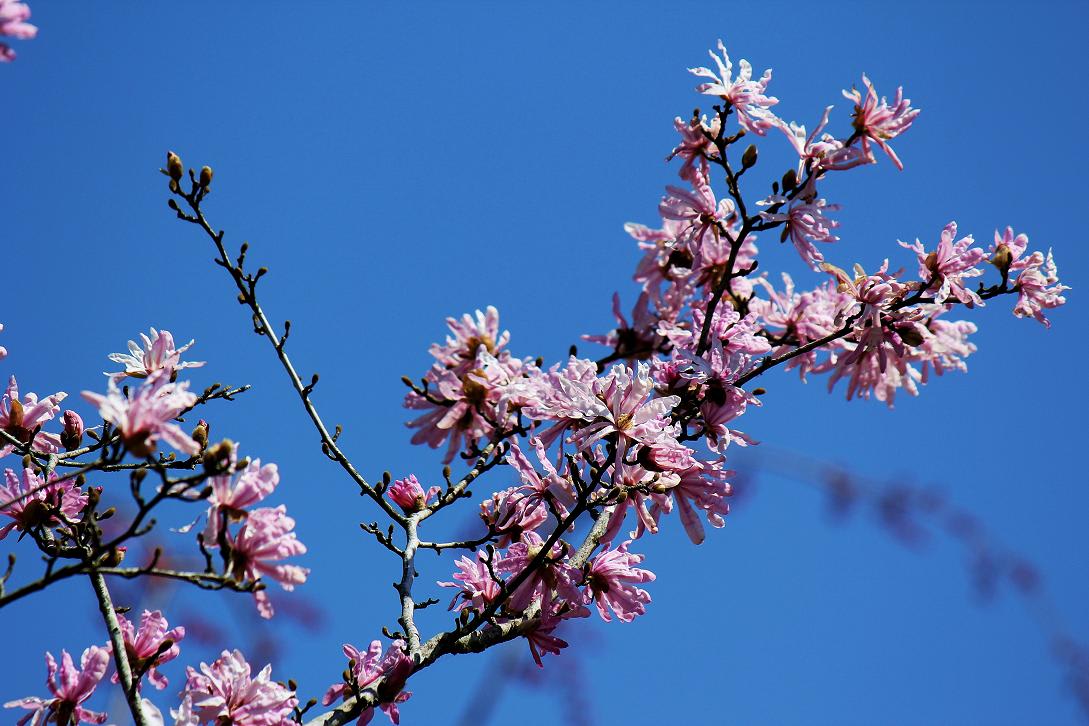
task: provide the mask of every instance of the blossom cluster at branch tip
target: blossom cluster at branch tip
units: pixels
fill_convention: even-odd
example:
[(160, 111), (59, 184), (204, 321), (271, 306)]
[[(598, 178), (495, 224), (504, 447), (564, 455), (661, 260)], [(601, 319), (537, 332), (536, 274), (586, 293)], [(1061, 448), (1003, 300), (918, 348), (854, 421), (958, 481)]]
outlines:
[(122, 392), (112, 376), (108, 381), (108, 389), (106, 395), (84, 390), (82, 397), (97, 408), (100, 416), (117, 428), (127, 449), (135, 456), (144, 457), (151, 455), (156, 449), (159, 441), (163, 441), (184, 454), (193, 456), (200, 452), (200, 446), (173, 421), (197, 401), (197, 396), (189, 391), (187, 382), (179, 383), (171, 382), (168, 370), (160, 370), (148, 376), (134, 391)]
[(30, 711), (17, 721), (18, 726), (43, 726), (51, 722), (76, 725), (84, 723), (101, 724), (107, 720), (107, 714), (86, 709), (83, 704), (93, 695), (99, 683), (105, 675), (110, 661), (110, 652), (106, 647), (91, 646), (83, 651), (78, 669), (74, 664), (72, 656), (63, 649), (59, 666), (51, 653), (47, 652), (45, 656), (47, 667), (47, 686), (52, 694), (51, 698), (28, 697), (4, 703), (5, 708), (20, 708)]
[(194, 343), (193, 339), (180, 348), (176, 347), (171, 333), (165, 330), (159, 331), (152, 327), (149, 335), (140, 332), (141, 344), (131, 340), (128, 343), (129, 353), (113, 353), (108, 356), (109, 360), (124, 366), (124, 371), (106, 374), (119, 381), (126, 377), (145, 378), (159, 371), (166, 371), (174, 381), (179, 370), (200, 367), (206, 364), (201, 361), (182, 362), (181, 357)]
[(280, 726), (291, 722), (292, 711), (299, 703), (293, 691), (271, 679), (271, 665), (266, 665), (253, 677), (251, 666), (239, 650), (225, 651), (211, 664), (201, 663), (199, 669), (188, 667), (180, 708), (170, 711), (178, 726), (196, 726), (230, 724), (234, 726)]
[[(36, 38), (38, 28), (27, 22), (31, 15), (31, 11), (28, 4), (19, 0), (0, 0), (0, 37), (9, 37), (23, 40)], [(0, 43), (0, 62), (9, 62), (15, 59), (16, 53), (7, 43)], [(0, 352), (0, 358), (4, 357)]]

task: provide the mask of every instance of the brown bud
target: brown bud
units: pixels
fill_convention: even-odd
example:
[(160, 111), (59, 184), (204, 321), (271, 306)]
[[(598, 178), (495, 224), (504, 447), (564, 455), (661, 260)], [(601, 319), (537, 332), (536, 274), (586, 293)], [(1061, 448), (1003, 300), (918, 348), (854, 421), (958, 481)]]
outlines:
[(128, 548), (122, 545), (113, 547), (103, 561), (103, 565), (107, 567), (117, 567), (123, 562), (127, 549)]
[(167, 172), (172, 181), (176, 183), (180, 181), (183, 175), (183, 163), (179, 156), (172, 151), (168, 151), (167, 158)]
[(756, 164), (758, 156), (758, 151), (755, 144), (750, 144), (743, 153), (742, 158), (742, 167), (745, 169), (751, 168)]
[(789, 169), (783, 176), (781, 181), (783, 190), (785, 192), (789, 192), (797, 187), (797, 175), (794, 169)]
[(1013, 260), (1011, 251), (1007, 245), (1000, 243), (994, 255), (990, 261), (993, 265), (1005, 274), (1007, 273)]
[(209, 431), (208, 423), (204, 419), (200, 419), (197, 426), (196, 426), (191, 434), (191, 438), (197, 443), (202, 451), (207, 447)]
[(203, 166), (200, 172), (199, 181), (200, 186), (206, 188), (210, 186), (213, 176), (213, 171), (211, 167), (207, 166)]
[(211, 472), (216, 472), (221, 471), (227, 467), (234, 450), (234, 443), (228, 439), (223, 440), (206, 450), (202, 459), (205, 470)]
[(924, 336), (914, 326), (896, 327), (896, 332), (904, 343), (911, 347), (919, 346), (924, 340)]

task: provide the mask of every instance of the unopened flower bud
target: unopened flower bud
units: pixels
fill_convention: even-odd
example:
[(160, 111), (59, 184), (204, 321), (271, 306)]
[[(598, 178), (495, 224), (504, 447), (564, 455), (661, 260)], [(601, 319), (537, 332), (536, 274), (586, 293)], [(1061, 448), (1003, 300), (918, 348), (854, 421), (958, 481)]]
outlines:
[(200, 186), (206, 188), (210, 186), (213, 176), (213, 171), (211, 167), (207, 166), (203, 166), (200, 172), (199, 181)]
[(1012, 253), (1008, 246), (1004, 244), (1000, 244), (996, 250), (994, 255), (990, 261), (998, 269), (1006, 275), (1013, 260)]
[(106, 557), (104, 558), (103, 563), (106, 567), (117, 567), (123, 562), (128, 547), (120, 545), (112, 548)]
[(225, 439), (206, 450), (202, 459), (205, 470), (211, 472), (217, 472), (224, 469), (228, 466), (234, 447), (233, 441)]
[(200, 419), (197, 426), (194, 429), (191, 434), (191, 438), (197, 443), (202, 451), (206, 448), (208, 442), (209, 428), (208, 424), (204, 419)]
[(179, 156), (172, 151), (168, 151), (167, 160), (167, 171), (168, 175), (175, 184), (180, 181), (183, 175), (183, 163)]
[(742, 158), (742, 167), (746, 169), (752, 167), (756, 164), (758, 156), (758, 151), (755, 144), (750, 144), (743, 153)]
[(61, 443), (67, 452), (79, 448), (81, 443), (84, 430), (84, 423), (80, 416), (75, 412), (71, 410), (66, 410), (63, 414), (63, 429), (60, 436)]
[(797, 187), (797, 175), (794, 169), (789, 169), (783, 176), (781, 182), (784, 193), (790, 192)]

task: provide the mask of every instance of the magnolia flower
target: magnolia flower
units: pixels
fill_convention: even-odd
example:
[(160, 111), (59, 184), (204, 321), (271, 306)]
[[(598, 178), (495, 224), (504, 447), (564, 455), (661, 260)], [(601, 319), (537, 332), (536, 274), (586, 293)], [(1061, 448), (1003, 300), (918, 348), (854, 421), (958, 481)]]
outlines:
[(715, 54), (713, 50), (708, 52), (718, 69), (718, 73), (705, 67), (692, 68), (688, 71), (698, 77), (709, 79), (710, 82), (699, 84), (696, 89), (701, 94), (717, 96), (730, 103), (737, 113), (739, 123), (743, 128), (762, 136), (774, 125), (776, 118), (768, 109), (779, 101), (764, 94), (771, 77), (771, 70), (766, 70), (759, 81), (752, 81), (752, 65), (744, 58), (739, 62), (740, 69), (736, 80), (732, 75), (732, 64), (722, 41), (716, 43), (722, 57)]
[(255, 678), (251, 677), (251, 667), (241, 652), (224, 650), (218, 659), (211, 664), (201, 663), (199, 671), (191, 667), (187, 667), (187, 679), (183, 693), (182, 710), (173, 713), (179, 723), (221, 726), (279, 726), (290, 723), (292, 711), (298, 702), (294, 692), (271, 679), (271, 665), (266, 665)]
[(428, 502), (441, 492), (441, 488), (437, 486), (432, 486), (425, 492), (415, 475), (410, 475), (406, 478), (394, 481), (387, 492), (387, 496), (396, 503), (407, 513), (422, 510)]
[(718, 134), (721, 128), (721, 119), (717, 114), (709, 124), (706, 115), (701, 117), (693, 116), (687, 123), (679, 117), (675, 118), (674, 125), (681, 137), (681, 141), (665, 159), (669, 161), (678, 156), (685, 160), (678, 174), (682, 179), (691, 180), (696, 173), (706, 173), (707, 158), (717, 158), (718, 152), (712, 141)]
[(99, 415), (118, 429), (128, 450), (135, 456), (144, 457), (153, 453), (159, 440), (163, 440), (177, 450), (193, 457), (200, 451), (199, 445), (172, 420), (196, 403), (198, 396), (188, 391), (188, 382), (174, 383), (169, 381), (169, 374), (163, 370), (151, 375), (137, 388), (126, 395), (118, 389), (116, 381), (112, 378), (108, 380), (108, 390), (106, 396), (88, 390), (81, 393), (84, 399), (98, 408)]
[(204, 533), (204, 541), (209, 545), (215, 545), (226, 522), (240, 520), (247, 516), (247, 509), (269, 495), (279, 483), (278, 465), (272, 463), (263, 465), (260, 459), (251, 460), (240, 473), (236, 473), (238, 444), (234, 444), (231, 449), (224, 473), (208, 478), (212, 490), (207, 499), (209, 506), (206, 516), (207, 524)]
[(613, 312), (618, 324), (617, 328), (604, 335), (583, 335), (582, 339), (604, 345), (614, 350), (613, 358), (633, 360), (650, 358), (663, 342), (657, 331), (659, 319), (649, 308), (650, 296), (644, 291), (637, 300), (632, 313), (633, 320), (630, 325), (621, 311), (619, 292), (613, 295)]
[(561, 621), (557, 616), (542, 615), (534, 628), (524, 634), (530, 649), (531, 654), (538, 667), (543, 667), (542, 656), (548, 654), (559, 655), (561, 649), (568, 647), (568, 643), (564, 640), (552, 635)]
[(631, 622), (637, 616), (645, 613), (645, 607), (651, 600), (650, 594), (632, 584), (654, 581), (655, 576), (652, 572), (634, 567), (643, 561), (644, 556), (628, 552), (630, 539), (613, 550), (608, 546), (590, 562), (586, 577), (589, 599), (594, 602), (601, 618), (607, 622), (611, 620), (609, 609), (623, 622)]
[(503, 556), (497, 551), (491, 558), (491, 570), (488, 566), (487, 555), (483, 552), (477, 552), (475, 557), (471, 559), (467, 556), (463, 556), (454, 562), (458, 570), (452, 576), (457, 582), (436, 582), (441, 587), (458, 589), (448, 608), (452, 610), (457, 605), (459, 598), (462, 602), (459, 610), (472, 609), (482, 611), (500, 594), (500, 584), (492, 573)]
[(145, 378), (160, 370), (176, 375), (179, 370), (204, 366), (206, 362), (181, 362), (181, 355), (194, 344), (193, 340), (177, 349), (170, 331), (160, 331), (150, 328), (150, 336), (140, 333), (142, 346), (133, 340), (128, 341), (129, 354), (113, 353), (108, 356), (109, 360), (124, 365), (125, 371), (106, 374), (119, 381), (128, 376), (136, 378)]
[[(785, 222), (785, 230), (802, 259), (815, 270), (825, 258), (813, 243), (817, 242), (835, 242), (840, 239), (832, 232), (840, 223), (825, 216), (825, 212), (839, 210), (839, 205), (829, 204), (823, 198), (810, 201), (800, 200), (793, 201), (785, 212), (762, 212), (760, 216), (767, 222)], [(788, 204), (787, 198), (779, 195), (772, 195), (757, 204), (765, 206)]]
[(637, 522), (636, 529), (629, 533), (630, 538), (639, 538), (646, 530), (655, 535), (659, 531), (658, 520), (662, 502), (666, 499), (665, 493), (676, 484), (679, 478), (675, 472), (653, 472), (636, 463), (631, 465), (621, 462), (613, 467), (612, 484), (621, 490), (622, 496), (616, 504), (608, 509), (604, 515), (609, 517), (609, 523), (601, 538), (601, 542), (612, 542), (619, 533), (630, 509), (635, 510)]
[(60, 669), (51, 653), (46, 652), (47, 676), (47, 685), (54, 697), (47, 699), (29, 697), (7, 702), (4, 708), (20, 708), (32, 711), (16, 722), (20, 726), (28, 723), (32, 726), (44, 725), (52, 722), (75, 725), (83, 723), (103, 724), (108, 714), (86, 710), (82, 705), (93, 693), (106, 672), (110, 657), (109, 649), (92, 645), (83, 652), (79, 669), (75, 668), (71, 655), (63, 649)]
[(871, 141), (877, 144), (889, 157), (898, 168), (903, 171), (903, 164), (886, 141), (898, 136), (909, 128), (920, 110), (911, 108), (909, 99), (904, 99), (902, 88), (898, 88), (891, 108), (883, 96), (879, 100), (873, 85), (867, 76), (863, 75), (863, 82), (867, 91), (865, 99), (855, 87), (850, 91), (843, 90), (844, 97), (856, 103), (853, 118), (853, 123), (857, 134), (861, 137), (862, 149), (872, 161), (873, 156), (870, 146)]
[[(25, 3), (18, 0), (0, 0), (0, 37), (6, 36), (21, 39), (31, 39), (36, 36), (38, 28), (25, 21), (30, 18), (31, 12), (29, 6)], [(0, 62), (9, 62), (15, 59), (16, 53), (6, 44), (0, 42)]]
[(1050, 248), (1045, 258), (1040, 252), (1033, 252), (1015, 282), (1019, 297), (1013, 313), (1019, 317), (1032, 317), (1050, 328), (1050, 323), (1044, 315), (1043, 310), (1056, 308), (1066, 303), (1061, 293), (1071, 288), (1059, 283), (1057, 268)]
[[(350, 662), (348, 674), (357, 689), (364, 689), (380, 678), (384, 678), (378, 689), (379, 707), (389, 718), (393, 724), (399, 724), (399, 704), (409, 700), (412, 694), (402, 689), (415, 664), (405, 651), (405, 643), (401, 640), (394, 640), (384, 656), (381, 641), (373, 640), (365, 653), (350, 644), (343, 644), (343, 652)], [(347, 683), (342, 682), (332, 685), (322, 697), (322, 704), (328, 706), (338, 698), (347, 699), (353, 694)], [(357, 726), (366, 726), (374, 716), (374, 708), (368, 708), (358, 717)]]
[(25, 533), (39, 526), (54, 527), (63, 523), (79, 521), (88, 501), (88, 495), (80, 490), (72, 479), (55, 482), (56, 475), (50, 474), (48, 484), (29, 467), (22, 471), (21, 476), (11, 469), (4, 469), (4, 480), (0, 487), (0, 502), (7, 504), (0, 509), (0, 513), (14, 520), (0, 528), (0, 540), (4, 539), (13, 528)]
[(663, 219), (672, 220), (680, 223), (683, 231), (681, 237), (685, 241), (699, 244), (709, 232), (713, 236), (719, 236), (718, 225), (725, 222), (733, 215), (735, 210), (733, 202), (728, 199), (717, 200), (707, 174), (697, 173), (691, 179), (692, 191), (671, 185), (666, 187), (668, 195), (664, 197), (659, 205), (659, 211)]
[[(123, 637), (128, 661), (131, 669), (136, 673), (145, 667), (148, 680), (156, 689), (161, 690), (167, 687), (168, 679), (156, 670), (159, 666), (176, 658), (180, 652), (177, 642), (185, 637), (185, 628), (180, 626), (168, 630), (168, 622), (159, 610), (153, 611), (144, 610), (141, 617), (138, 631), (124, 615), (119, 616), (118, 621)], [(112, 677), (112, 682), (117, 683), (120, 677), (115, 673)]]
[[(675, 501), (681, 522), (690, 540), (698, 546), (705, 540), (704, 529), (695, 509), (706, 511), (707, 522), (718, 529), (725, 525), (723, 517), (729, 512), (729, 505), (726, 500), (732, 493), (731, 486), (725, 479), (735, 472), (723, 469), (723, 459), (695, 466), (681, 473), (677, 484), (669, 490), (669, 512)], [(659, 513), (655, 510), (654, 517)]]
[(930, 283), (930, 288), (937, 288), (934, 295), (936, 303), (944, 303), (952, 297), (970, 308), (984, 303), (977, 293), (966, 288), (964, 279), (983, 275), (982, 270), (975, 267), (986, 259), (986, 253), (980, 248), (974, 246), (974, 239), (970, 234), (954, 242), (957, 232), (957, 222), (951, 222), (943, 229), (937, 248), (933, 251), (927, 251), (918, 239), (911, 245), (900, 241), (900, 245), (915, 252), (918, 258), (920, 279)]
[[(230, 572), (239, 581), (255, 581), (264, 576), (278, 582), (284, 590), (291, 591), (295, 585), (305, 583), (310, 570), (296, 565), (282, 564), (278, 562), (291, 556), (304, 554), (307, 550), (294, 533), (295, 520), (287, 515), (285, 505), (274, 508), (262, 508), (250, 511), (235, 536), (227, 535), (231, 561)], [(274, 612), (265, 589), (260, 589), (253, 592), (260, 616), (271, 619)]]
[(453, 317), (447, 318), (446, 322), (454, 336), (447, 336), (445, 345), (433, 344), (429, 351), (442, 366), (464, 373), (473, 366), (478, 354), (481, 350), (502, 360), (509, 357), (509, 352), (500, 350), (509, 342), (510, 335), (508, 331), (499, 332), (499, 313), (495, 307), (489, 306), (485, 312), (475, 311), (475, 317), (467, 313), (459, 320)]
[(535, 530), (549, 518), (549, 511), (542, 496), (529, 487), (513, 487), (493, 494), (491, 498), (480, 503), (480, 518), (495, 532), (501, 536), (497, 544), (504, 546), (513, 540), (519, 539), (523, 532)]
[(800, 178), (805, 174), (807, 164), (815, 176), (822, 171), (846, 170), (861, 165), (871, 163), (871, 158), (858, 146), (844, 146), (843, 142), (826, 133), (821, 134), (828, 122), (832, 106), (828, 106), (816, 128), (807, 135), (805, 126), (780, 121), (775, 126), (785, 134), (799, 156), (799, 162), (797, 173)]
[[(542, 565), (536, 568), (511, 594), (507, 607), (513, 613), (522, 613), (534, 602), (540, 600), (542, 610), (553, 615), (565, 609), (569, 616), (581, 616), (585, 610), (581, 607), (582, 594), (577, 587), (580, 572), (564, 562), (564, 547), (557, 542), (544, 558)], [(497, 572), (510, 575), (512, 579), (528, 568), (544, 547), (544, 541), (536, 532), (528, 531), (522, 534), (521, 540), (511, 545), (502, 559), (494, 565)]]
[[(29, 443), (34, 436), (33, 448), (39, 452), (54, 453), (60, 449), (61, 444), (59, 435), (42, 431), (35, 436), (34, 431), (55, 417), (60, 411), (60, 402), (67, 398), (67, 393), (59, 392), (40, 400), (35, 393), (26, 393), (21, 400), (16, 377), (12, 375), (5, 393), (0, 400), (0, 428), (14, 438), (25, 444)], [(14, 450), (14, 446), (0, 440), (0, 457), (6, 456)]]

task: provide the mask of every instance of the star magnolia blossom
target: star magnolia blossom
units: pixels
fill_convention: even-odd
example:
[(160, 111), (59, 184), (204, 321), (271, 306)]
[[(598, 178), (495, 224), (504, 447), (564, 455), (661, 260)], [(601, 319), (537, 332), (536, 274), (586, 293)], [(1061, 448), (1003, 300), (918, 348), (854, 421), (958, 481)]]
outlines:
[(911, 108), (910, 99), (903, 99), (903, 89), (899, 87), (891, 107), (883, 96), (879, 99), (871, 81), (863, 74), (863, 83), (867, 92), (865, 98), (855, 87), (850, 91), (843, 90), (843, 96), (856, 104), (854, 114), (854, 125), (857, 134), (861, 136), (862, 149), (872, 161), (873, 156), (870, 146), (871, 141), (883, 150), (900, 170), (904, 170), (902, 162), (886, 141), (898, 136), (909, 128), (920, 110)]
[(236, 443), (231, 449), (225, 472), (209, 478), (208, 483), (212, 490), (207, 499), (209, 506), (206, 514), (207, 524), (203, 534), (205, 542), (211, 545), (215, 545), (226, 522), (238, 521), (247, 516), (247, 508), (269, 496), (280, 482), (277, 464), (262, 464), (260, 459), (251, 460), (241, 472), (236, 474), (238, 445)]
[[(31, 39), (36, 37), (38, 27), (26, 22), (31, 14), (29, 6), (25, 3), (18, 0), (0, 0), (0, 37), (5, 36), (20, 39)], [(0, 62), (9, 62), (15, 59), (16, 53), (6, 44), (0, 42)]]
[[(50, 454), (59, 451), (61, 444), (59, 435), (42, 431), (34, 436), (34, 431), (54, 418), (60, 411), (60, 402), (67, 398), (67, 393), (59, 392), (40, 400), (35, 393), (26, 393), (21, 400), (16, 376), (12, 375), (5, 393), (0, 400), (0, 428), (16, 439), (25, 444), (34, 437), (33, 449)], [(15, 450), (12, 445), (0, 441), (0, 457), (6, 456)]]
[[(227, 535), (231, 561), (231, 572), (236, 579), (254, 581), (263, 576), (278, 582), (284, 590), (291, 591), (295, 585), (305, 583), (310, 570), (296, 565), (282, 564), (278, 562), (291, 556), (304, 554), (307, 550), (294, 533), (295, 520), (287, 515), (285, 505), (274, 508), (260, 508), (250, 512), (235, 535)], [(274, 612), (266, 591), (261, 588), (253, 592), (259, 614), (265, 618), (271, 618)]]
[[(412, 661), (405, 652), (405, 643), (400, 640), (394, 640), (384, 656), (381, 641), (373, 640), (365, 653), (350, 644), (343, 644), (343, 652), (350, 662), (349, 675), (354, 686), (360, 690), (368, 687), (380, 678), (385, 677), (378, 690), (380, 702), (379, 707), (389, 718), (393, 724), (399, 724), (399, 704), (409, 700), (412, 694), (402, 689), (414, 666)], [(339, 698), (346, 700), (353, 694), (347, 683), (337, 683), (330, 687), (323, 696), (322, 703), (327, 706)], [(358, 717), (357, 726), (364, 726), (372, 720), (375, 710), (369, 707)]]
[[(577, 586), (579, 572), (563, 562), (565, 549), (558, 543), (553, 546), (544, 560), (544, 565), (536, 569), (514, 590), (508, 603), (509, 610), (514, 613), (524, 612), (533, 602), (540, 601), (542, 610), (553, 615), (564, 610), (572, 616), (581, 616), (585, 611), (581, 607), (582, 595)], [(529, 531), (522, 534), (521, 540), (511, 545), (506, 554), (495, 566), (497, 572), (515, 577), (525, 570), (543, 548), (544, 540), (535, 532)]]
[(271, 680), (271, 665), (266, 665), (255, 677), (251, 677), (251, 667), (241, 652), (224, 650), (218, 659), (211, 664), (201, 663), (199, 671), (188, 666), (181, 710), (172, 712), (179, 726), (281, 726), (292, 723), (292, 711), (298, 703), (294, 692)]
[(66, 522), (79, 522), (88, 501), (88, 495), (80, 490), (72, 479), (56, 482), (56, 475), (50, 475), (48, 485), (33, 469), (26, 468), (20, 475), (11, 469), (4, 469), (4, 480), (0, 487), (0, 502), (9, 504), (0, 509), (0, 513), (14, 520), (0, 528), (0, 539), (4, 539), (13, 528), (25, 533), (39, 526), (54, 527)]
[(499, 332), (499, 314), (495, 306), (488, 306), (485, 312), (476, 309), (475, 316), (466, 313), (460, 320), (452, 317), (446, 320), (447, 324), (454, 336), (447, 336), (446, 345), (433, 344), (429, 351), (442, 366), (464, 372), (472, 368), (481, 349), (503, 362), (510, 356), (509, 352), (502, 350), (509, 341), (510, 335), (508, 331)]
[(586, 577), (590, 598), (595, 604), (601, 618), (607, 622), (611, 620), (610, 609), (621, 622), (631, 622), (636, 616), (644, 614), (651, 599), (649, 593), (633, 585), (652, 581), (656, 578), (652, 572), (634, 567), (643, 561), (644, 556), (628, 552), (630, 539), (612, 551), (608, 546), (590, 562)]
[(119, 429), (126, 447), (133, 455), (143, 457), (154, 453), (158, 441), (164, 441), (182, 453), (193, 456), (200, 452), (200, 446), (173, 421), (178, 416), (197, 402), (197, 396), (188, 391), (188, 383), (170, 383), (168, 372), (159, 371), (146, 379), (139, 387), (125, 395), (112, 378), (108, 380), (108, 390), (106, 395), (84, 390), (81, 397), (98, 408), (99, 416)]
[(386, 494), (407, 513), (421, 510), (443, 490), (437, 486), (432, 486), (425, 492), (415, 475), (409, 475), (407, 478), (395, 481)]
[(767, 96), (765, 92), (771, 77), (771, 70), (766, 70), (759, 81), (752, 81), (752, 65), (744, 58), (739, 62), (740, 70), (735, 80), (732, 75), (732, 64), (723, 42), (719, 40), (717, 46), (722, 57), (709, 50), (710, 55), (719, 72), (703, 67), (688, 69), (691, 74), (711, 81), (697, 86), (697, 92), (707, 95), (717, 96), (729, 102), (736, 111), (740, 125), (747, 130), (762, 136), (775, 125), (776, 117), (767, 109), (779, 102), (776, 98)]
[(790, 204), (786, 212), (761, 212), (761, 218), (769, 222), (785, 222), (784, 233), (788, 235), (802, 259), (815, 270), (825, 258), (813, 243), (817, 242), (835, 242), (840, 239), (832, 232), (840, 223), (825, 216), (825, 211), (835, 211), (839, 209), (838, 205), (828, 203), (823, 199), (789, 202), (787, 198), (780, 195), (772, 195), (758, 204), (766, 206)]
[[(145, 668), (148, 681), (157, 689), (161, 690), (167, 687), (168, 679), (156, 670), (159, 666), (176, 658), (181, 651), (177, 644), (185, 635), (185, 627), (168, 628), (168, 622), (159, 610), (153, 611), (143, 610), (138, 630), (124, 615), (119, 616), (118, 621), (123, 637), (128, 660), (131, 668), (137, 672)], [(113, 683), (118, 683), (120, 677), (115, 673), (111, 679)]]
[(1018, 273), (1014, 282), (1018, 293), (1018, 300), (1013, 313), (1019, 317), (1032, 317), (1050, 328), (1050, 323), (1044, 315), (1042, 310), (1053, 309), (1066, 303), (1061, 293), (1071, 288), (1059, 283), (1057, 268), (1050, 248), (1046, 256), (1040, 251), (1025, 255), (1030, 240), (1026, 234), (1016, 234), (1008, 226), (1003, 234), (995, 230), (994, 243), (989, 251), (992, 263), (1005, 274)]
[(47, 676), (47, 685), (53, 696), (49, 699), (30, 697), (4, 703), (5, 708), (22, 708), (31, 712), (17, 721), (18, 726), (44, 726), (48, 723), (68, 724), (77, 725), (82, 723), (103, 724), (108, 714), (95, 712), (83, 708), (82, 704), (91, 697), (107, 670), (111, 654), (106, 648), (92, 646), (83, 651), (79, 670), (75, 667), (71, 655), (63, 649), (59, 668), (51, 653), (46, 652)]
[(900, 241), (900, 245), (915, 252), (919, 263), (919, 277), (926, 282), (933, 280), (935, 302), (944, 303), (951, 297), (970, 307), (984, 304), (978, 294), (966, 288), (964, 279), (982, 275), (983, 271), (975, 267), (986, 259), (986, 253), (980, 248), (974, 246), (974, 238), (970, 235), (954, 241), (957, 234), (957, 222), (950, 222), (943, 230), (936, 250), (928, 252), (919, 240), (911, 245)]
[(485, 553), (479, 552), (472, 559), (464, 555), (455, 562), (458, 571), (453, 574), (453, 579), (458, 582), (436, 582), (441, 587), (453, 588), (458, 590), (447, 609), (453, 610), (461, 599), (459, 610), (472, 609), (482, 611), (500, 594), (500, 585), (493, 573), (503, 555), (496, 552), (491, 561), (493, 569), (489, 569)]
[(106, 374), (120, 381), (126, 377), (145, 378), (158, 371), (162, 370), (174, 374), (183, 369), (201, 367), (206, 363), (197, 361), (181, 362), (181, 355), (194, 344), (193, 340), (180, 348), (176, 348), (173, 337), (169, 331), (160, 331), (150, 328), (150, 336), (140, 333), (142, 346), (133, 340), (128, 341), (129, 354), (115, 353), (108, 356), (109, 360), (124, 365), (125, 371)]

